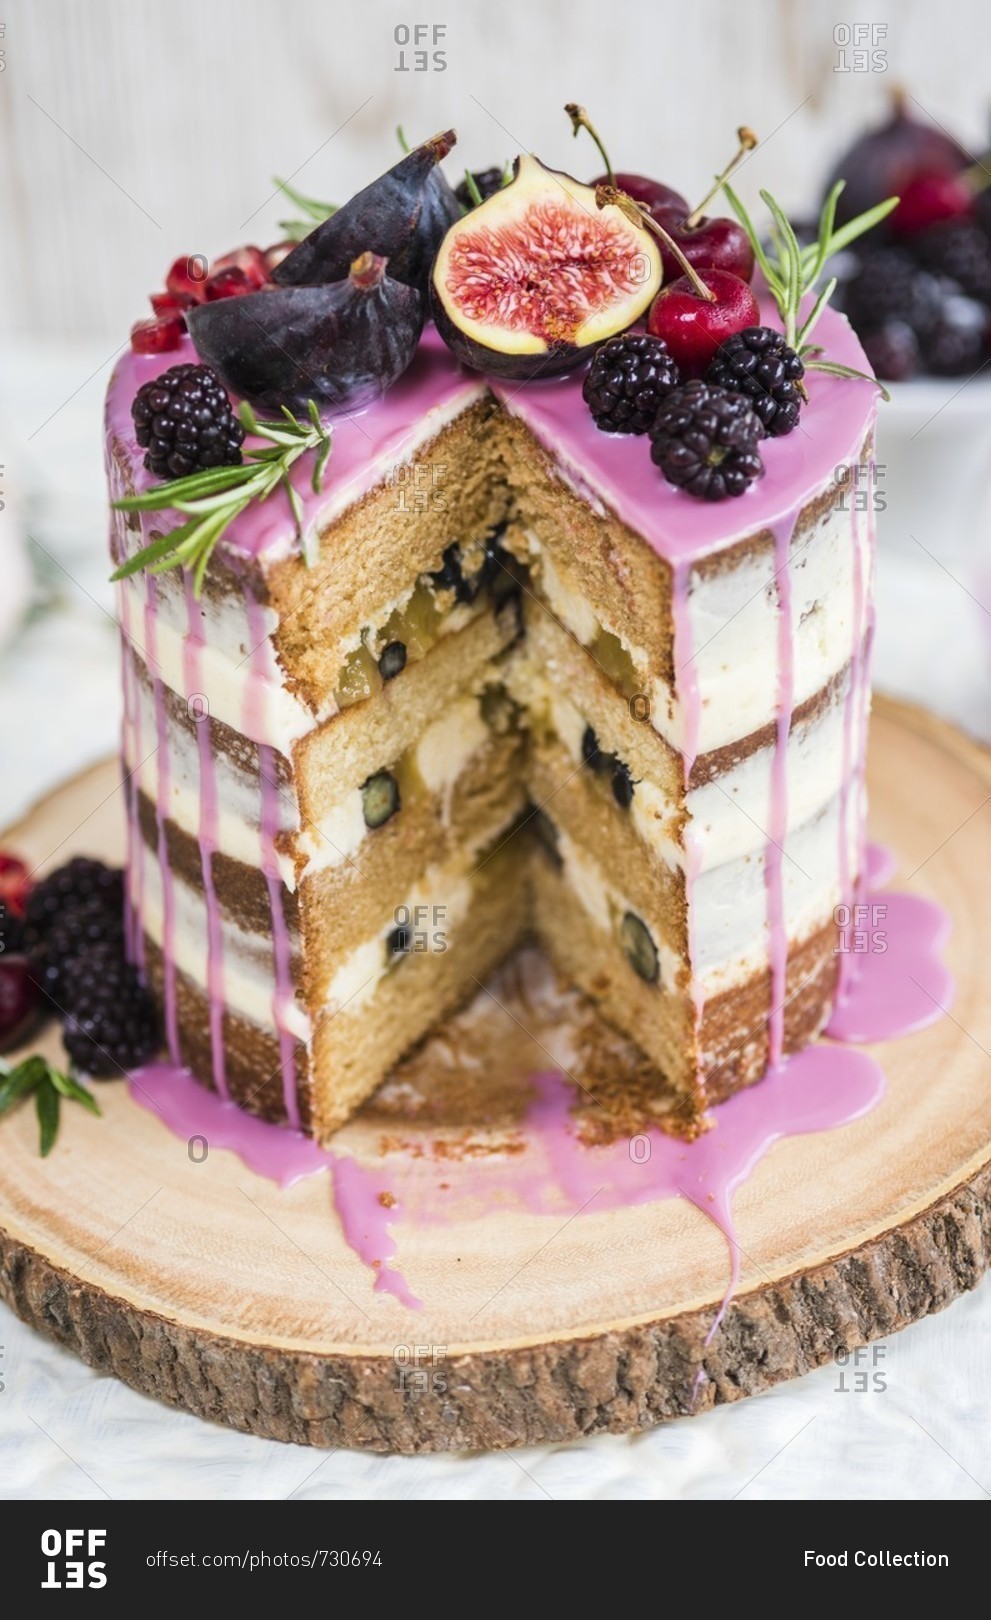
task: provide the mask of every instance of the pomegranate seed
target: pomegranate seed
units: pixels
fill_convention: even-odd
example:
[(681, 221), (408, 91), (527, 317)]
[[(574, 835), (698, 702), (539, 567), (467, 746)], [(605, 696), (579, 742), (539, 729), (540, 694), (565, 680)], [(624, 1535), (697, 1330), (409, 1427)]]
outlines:
[(230, 266), (210, 275), (205, 285), (205, 300), (210, 301), (247, 294), (258, 290), (243, 270), (235, 266)]
[(155, 292), (150, 295), (150, 301), (155, 314), (160, 316), (177, 313), (181, 314), (183, 310), (189, 306), (189, 300), (180, 300), (170, 293), (166, 292)]
[(205, 286), (208, 274), (208, 266), (204, 255), (192, 255), (176, 259), (166, 275), (166, 290), (181, 302), (203, 302), (205, 295)]
[(283, 240), (272, 245), (264, 251), (264, 262), (269, 275), (294, 249), (297, 244), (289, 240)]
[(131, 333), (131, 346), (136, 353), (147, 354), (156, 354), (166, 352), (180, 346), (185, 329), (185, 323), (182, 315), (175, 313), (141, 320), (134, 324)]
[(0, 851), (0, 908), (4, 908), (16, 917), (23, 917), (27, 899), (33, 885), (30, 880), (26, 866), (20, 859), (4, 852)]
[(219, 272), (233, 268), (242, 271), (251, 284), (253, 290), (257, 290), (267, 283), (269, 278), (265, 255), (255, 246), (245, 246), (222, 256), (214, 261), (211, 266), (211, 279)]

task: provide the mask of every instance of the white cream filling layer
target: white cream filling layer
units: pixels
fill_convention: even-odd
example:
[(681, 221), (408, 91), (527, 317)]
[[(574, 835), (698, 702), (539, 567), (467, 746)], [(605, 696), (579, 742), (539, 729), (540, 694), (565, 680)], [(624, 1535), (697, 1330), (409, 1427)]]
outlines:
[(435, 950), (451, 948), (451, 935), (455, 934), (469, 913), (471, 901), (470, 869), (462, 860), (455, 866), (429, 868), (374, 936), (362, 942), (338, 967), (323, 990), (321, 998), (321, 1015), (335, 1014), (347, 1007), (352, 1010), (363, 1006), (372, 999), (380, 982), (393, 967), (387, 960), (386, 941), (396, 927), (408, 927), (415, 935), (422, 930), (429, 938), (428, 948)]
[[(768, 966), (769, 954), (765, 865), (763, 855), (747, 854), (699, 876), (691, 888), (689, 900), (694, 957), (691, 969), (706, 999), (747, 981)], [(839, 836), (839, 802), (834, 799), (822, 812), (787, 836), (783, 866), (784, 918), (789, 941), (802, 941), (827, 923), (840, 899)], [(676, 984), (681, 959), (664, 942), (654, 920), (642, 914), (603, 874), (597, 862), (567, 835), (559, 831), (558, 843), (564, 878), (594, 926), (612, 938), (620, 952), (619, 925), (627, 909), (636, 912), (649, 930), (659, 954), (662, 987), (669, 990)], [(850, 861), (855, 866), (856, 838), (850, 836)]]
[[(242, 931), (225, 916), (222, 920), (221, 1000), (228, 1009), (250, 1023), (266, 1029), (275, 1029), (275, 978), (270, 939)], [(177, 969), (206, 993), (208, 981), (208, 951), (205, 898), (172, 873), (173, 921), (171, 959)], [(163, 948), (165, 931), (162, 874), (155, 854), (142, 844), (137, 858), (141, 864), (141, 922), (150, 940)], [(280, 1004), (279, 1023), (297, 1040), (308, 1040), (311, 1023), (302, 1005), (296, 999)]]
[[(776, 561), (769, 550), (706, 576), (696, 570), (689, 578), (688, 617), (700, 709), (696, 752), (700, 755), (733, 743), (768, 725), (775, 716), (778, 682)], [(794, 635), (794, 705), (798, 706), (831, 680), (854, 654), (852, 535), (856, 514), (836, 506), (791, 552), (790, 573)], [(527, 531), (528, 546), (538, 566), (541, 591), (555, 616), (586, 647), (601, 629), (616, 635), (636, 670), (646, 670), (649, 662), (644, 649), (631, 644), (616, 626), (601, 622), (586, 599), (564, 581), (534, 532)], [(684, 699), (658, 678), (650, 690), (652, 724), (673, 747), (682, 750), (688, 735)], [(676, 661), (685, 651), (676, 647)]]
[[(773, 746), (755, 751), (715, 779), (691, 791), (686, 798), (697, 870), (705, 872), (763, 850), (771, 815)], [(843, 773), (844, 688), (827, 709), (791, 733), (787, 747), (788, 829), (803, 827), (840, 793)], [(685, 867), (685, 852), (672, 830), (678, 805), (648, 779), (636, 782), (628, 813), (643, 844), (669, 867)], [(582, 742), (587, 722), (575, 704), (558, 689), (530, 671), (526, 685), (548, 712), (555, 732), (576, 768), (582, 764)], [(864, 713), (853, 716), (850, 744), (850, 763), (856, 768), (863, 739)]]
[(229, 610), (217, 614), (212, 607), (202, 609), (208, 617), (206, 644), (195, 649), (192, 680), (187, 674), (187, 634), (184, 597), (180, 597), (183, 617), (179, 625), (168, 609), (175, 598), (160, 593), (156, 606), (153, 637), (147, 636), (144, 622), (145, 584), (138, 578), (122, 581), (120, 588), (127, 599), (121, 606), (122, 621), (130, 624), (130, 641), (152, 678), (160, 680), (192, 706), (257, 743), (269, 745), (287, 754), (293, 742), (314, 727), (314, 715), (286, 689), (269, 634), (277, 622), (275, 613), (267, 608), (252, 641), (246, 618)]

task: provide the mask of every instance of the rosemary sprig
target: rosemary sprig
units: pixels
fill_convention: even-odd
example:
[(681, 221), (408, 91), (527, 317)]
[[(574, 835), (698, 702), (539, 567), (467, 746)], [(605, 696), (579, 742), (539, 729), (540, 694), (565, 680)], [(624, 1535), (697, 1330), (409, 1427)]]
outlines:
[(0, 1116), (4, 1115), (19, 1102), (33, 1095), (39, 1126), (39, 1153), (44, 1158), (50, 1153), (57, 1137), (60, 1119), (61, 1103), (63, 1099), (77, 1102), (99, 1117), (101, 1110), (90, 1092), (73, 1079), (57, 1069), (41, 1054), (33, 1054), (12, 1067), (0, 1060)]
[(304, 531), (302, 506), (288, 475), (291, 467), (305, 452), (316, 451), (311, 481), (313, 493), (320, 493), (332, 444), (331, 429), (322, 424), (315, 402), (308, 401), (308, 422), (299, 420), (287, 407), (282, 406), (283, 420), (260, 421), (247, 403), (242, 403), (238, 412), (246, 433), (269, 442), (263, 447), (246, 450), (244, 462), (233, 466), (213, 468), (156, 485), (144, 493), (114, 502), (115, 509), (131, 512), (172, 510), (185, 514), (188, 520), (128, 558), (110, 577), (116, 582), (144, 569), (155, 575), (179, 566), (192, 570), (195, 596), (199, 597), (212, 553), (232, 521), (254, 501), (264, 501), (280, 486), (287, 493), (307, 567), (313, 562), (309, 538)]
[(899, 198), (891, 198), (835, 229), (836, 205), (845, 183), (841, 180), (834, 185), (822, 206), (816, 240), (802, 248), (786, 215), (771, 194), (763, 189), (759, 195), (772, 216), (769, 245), (761, 239), (744, 204), (727, 183), (724, 188), (728, 200), (750, 240), (758, 264), (781, 316), (786, 343), (797, 352), (808, 370), (874, 382), (887, 400), (888, 393), (877, 380), (859, 371), (822, 358), (822, 350), (811, 342), (811, 335), (836, 288), (837, 278), (832, 276), (821, 289), (804, 321), (799, 311), (803, 299), (816, 288), (828, 260), (881, 221), (897, 206)]
[(323, 202), (307, 196), (277, 177), (273, 177), (273, 183), (301, 213), (299, 218), (278, 221), (286, 239), (298, 243), (311, 233), (317, 224), (321, 223), (337, 211), (338, 205)]

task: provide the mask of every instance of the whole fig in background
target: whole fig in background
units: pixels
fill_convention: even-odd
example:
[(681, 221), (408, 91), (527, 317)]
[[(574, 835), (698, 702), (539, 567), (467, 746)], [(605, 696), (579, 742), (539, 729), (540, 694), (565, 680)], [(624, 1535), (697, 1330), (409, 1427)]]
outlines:
[(576, 367), (602, 342), (633, 324), (646, 310), (662, 281), (662, 260), (658, 242), (650, 232), (627, 219), (617, 207), (597, 208), (594, 190), (526, 155), (516, 159), (513, 180), (451, 226), (440, 246), (430, 280), (431, 307), (439, 332), (457, 357), (471, 367), (507, 379), (550, 377)]
[(907, 109), (907, 97), (903, 89), (893, 92), (890, 116), (884, 124), (860, 136), (838, 161), (825, 187), (827, 193), (838, 179), (844, 179), (846, 184), (838, 202), (836, 218), (838, 224), (844, 223), (875, 206), (890, 196), (901, 196), (907, 183), (921, 173), (933, 174), (955, 172), (967, 166), (970, 160), (963, 148), (940, 128), (914, 117)]
[(367, 250), (389, 259), (389, 277), (425, 291), (431, 263), (447, 228), (462, 212), (446, 178), (437, 166), (454, 146), (457, 134), (449, 129), (408, 152), (397, 164), (349, 200), (315, 228), (272, 272), (274, 280), (283, 285), (321, 284), (341, 280), (358, 254)]
[(425, 301), (420, 292), (386, 274), (386, 259), (366, 251), (353, 261), (345, 279), (328, 285), (278, 288), (202, 305), (188, 312), (188, 326), (199, 357), (216, 371), (227, 389), (262, 411), (275, 411), (284, 404), (299, 413), (311, 398), (325, 411), (357, 409), (373, 402), (405, 371), (415, 354), (424, 323)]

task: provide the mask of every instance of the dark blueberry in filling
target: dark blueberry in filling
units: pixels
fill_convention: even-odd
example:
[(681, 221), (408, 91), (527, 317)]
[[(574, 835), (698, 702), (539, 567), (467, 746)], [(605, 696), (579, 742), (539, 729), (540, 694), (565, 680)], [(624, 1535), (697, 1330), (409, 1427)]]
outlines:
[(619, 759), (614, 759), (612, 771), (612, 789), (615, 800), (623, 808), (629, 808), (632, 802), (634, 794), (634, 783), (628, 765)]
[(399, 787), (395, 778), (389, 771), (379, 771), (370, 776), (362, 786), (362, 804), (365, 823), (371, 829), (375, 829), (385, 824), (401, 807)]
[(657, 983), (659, 976), (659, 959), (656, 947), (649, 931), (640, 918), (630, 911), (626, 911), (621, 926), (621, 939), (624, 951), (633, 970), (647, 983)]
[(383, 680), (387, 681), (393, 679), (404, 669), (407, 659), (407, 652), (405, 644), (400, 641), (393, 641), (386, 645), (378, 661), (379, 670)]

